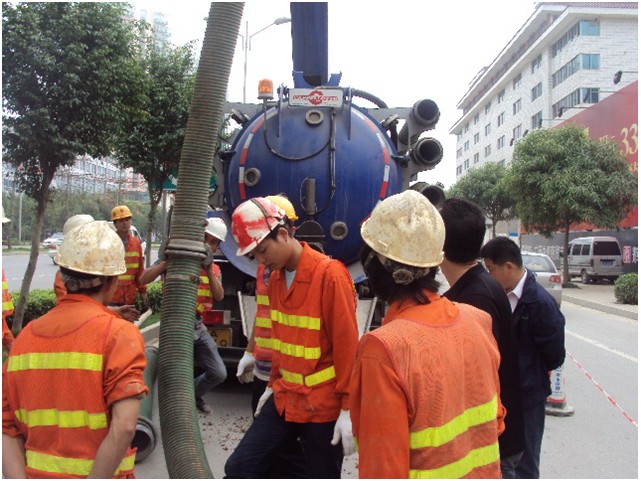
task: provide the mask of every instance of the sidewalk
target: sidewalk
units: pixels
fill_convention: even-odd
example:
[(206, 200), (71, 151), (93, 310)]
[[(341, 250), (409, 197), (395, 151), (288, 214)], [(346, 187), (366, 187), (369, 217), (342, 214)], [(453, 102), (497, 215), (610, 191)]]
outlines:
[(622, 304), (617, 303), (614, 294), (614, 286), (607, 284), (577, 284), (579, 288), (564, 288), (562, 296), (563, 303), (567, 302), (598, 310), (631, 319), (638, 320), (638, 305)]

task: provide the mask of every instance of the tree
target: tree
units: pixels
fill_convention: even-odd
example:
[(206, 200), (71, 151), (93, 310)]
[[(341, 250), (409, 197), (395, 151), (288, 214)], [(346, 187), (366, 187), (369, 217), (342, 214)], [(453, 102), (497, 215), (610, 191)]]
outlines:
[(174, 48), (167, 44), (160, 44), (151, 38), (148, 42), (145, 56), (140, 59), (141, 68), (144, 72), (144, 100), (137, 111), (127, 119), (124, 137), (119, 138), (117, 154), (120, 166), (131, 168), (146, 179), (150, 203), (146, 232), (147, 246), (146, 259), (149, 264), (151, 248), (151, 235), (154, 229), (154, 221), (162, 194), (163, 183), (173, 174), (177, 172), (181, 154), (194, 87), (195, 62), (191, 44)]
[(468, 173), (457, 182), (451, 186), (447, 193), (448, 197), (458, 197), (474, 202), (485, 211), (486, 215), (492, 222), (492, 237), (496, 236), (496, 226), (499, 221), (506, 221), (515, 218), (514, 206), (515, 200), (505, 186), (505, 180), (508, 170), (504, 165), (496, 163), (487, 163), (480, 167), (470, 169)]
[(111, 152), (114, 136), (127, 112), (136, 103), (137, 73), (135, 61), (135, 24), (125, 19), (127, 4), (115, 3), (89, 3), (45, 2), (12, 4), (4, 2), (2, 6), (2, 62), (3, 138), (4, 158), (16, 167), (16, 176), (20, 189), (36, 201), (30, 260), (27, 267), (14, 317), (14, 330), (21, 329), (26, 298), (37, 262), (43, 219), (52, 192), (51, 182), (59, 167), (73, 164), (78, 155), (105, 156)]
[[(600, 228), (616, 228), (619, 223), (637, 203), (637, 177), (630, 171), (630, 166), (614, 141), (607, 139), (591, 139), (582, 126), (575, 123), (555, 129), (535, 130), (517, 143), (514, 151), (512, 165), (507, 184), (517, 200), (516, 211), (525, 230), (529, 232), (536, 231), (548, 237), (558, 230), (565, 233), (563, 252), (567, 252), (571, 224), (586, 222)], [(564, 283), (570, 282), (566, 255), (563, 264)]]

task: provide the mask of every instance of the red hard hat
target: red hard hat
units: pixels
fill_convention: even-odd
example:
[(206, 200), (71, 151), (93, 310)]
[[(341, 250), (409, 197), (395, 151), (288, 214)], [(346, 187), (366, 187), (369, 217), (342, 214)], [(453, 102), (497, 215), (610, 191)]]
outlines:
[(276, 205), (274, 202), (262, 197), (257, 197), (244, 202), (235, 209), (232, 215), (232, 235), (238, 245), (237, 255), (241, 256), (247, 254), (257, 247), (260, 242), (268, 236), (273, 229), (283, 224), (283, 219), (285, 215), (285, 211)]

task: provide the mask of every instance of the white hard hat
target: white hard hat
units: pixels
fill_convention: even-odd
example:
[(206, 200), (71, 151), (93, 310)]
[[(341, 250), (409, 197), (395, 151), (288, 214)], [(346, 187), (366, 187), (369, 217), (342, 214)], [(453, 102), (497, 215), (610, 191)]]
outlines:
[(73, 229), (80, 226), (95, 220), (91, 215), (85, 214), (79, 214), (70, 217), (63, 226), (63, 235), (65, 235)]
[(4, 224), (10, 222), (10, 219), (5, 216), (5, 212), (3, 206), (2, 208), (2, 224)]
[(220, 240), (221, 242), (224, 241), (227, 234), (227, 227), (225, 223), (222, 219), (218, 218), (207, 218), (207, 224), (205, 228), (205, 232), (210, 235)]
[(440, 265), (443, 259), (443, 248), (445, 236), (445, 229), (441, 216), (437, 210), (425, 196), (413, 190), (407, 190), (401, 193), (391, 196), (378, 204), (374, 209), (371, 215), (363, 224), (361, 228), (361, 235), (366, 244), (376, 252), (384, 257), (406, 265), (424, 268)]
[(106, 221), (94, 221), (82, 225), (69, 231), (61, 245), (55, 257), (55, 262), (60, 266), (77, 272), (101, 276), (117, 276), (126, 272), (124, 245), (120, 238), (108, 225)]

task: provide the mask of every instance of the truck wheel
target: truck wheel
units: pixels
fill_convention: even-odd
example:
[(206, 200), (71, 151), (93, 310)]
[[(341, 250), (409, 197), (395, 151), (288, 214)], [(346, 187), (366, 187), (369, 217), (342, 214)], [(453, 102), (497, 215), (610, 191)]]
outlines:
[(581, 279), (583, 284), (590, 284), (591, 280), (590, 276), (589, 276), (585, 270), (582, 270), (581, 273)]

